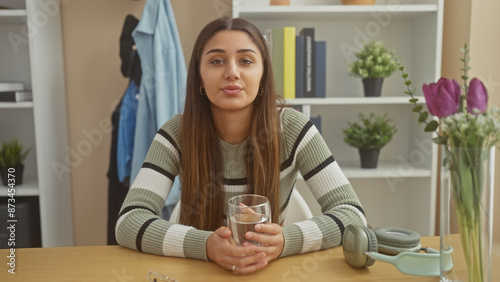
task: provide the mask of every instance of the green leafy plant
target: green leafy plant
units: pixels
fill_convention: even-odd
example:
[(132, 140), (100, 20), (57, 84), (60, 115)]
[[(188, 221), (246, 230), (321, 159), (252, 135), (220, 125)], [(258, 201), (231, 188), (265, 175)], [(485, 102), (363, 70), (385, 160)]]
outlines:
[(343, 129), (344, 137), (344, 141), (349, 145), (360, 149), (371, 150), (379, 150), (392, 140), (392, 138), (397, 131), (394, 125), (390, 124), (393, 120), (385, 114), (381, 116), (371, 113), (367, 116), (359, 112), (359, 118), (362, 123), (349, 123), (347, 128)]
[(394, 62), (394, 51), (386, 49), (384, 43), (380, 41), (371, 41), (373, 42), (366, 43), (360, 51), (355, 53), (357, 60), (350, 63), (348, 68), (350, 73), (355, 76), (358, 76), (364, 78), (381, 78), (390, 76), (396, 69)]
[(3, 142), (0, 151), (0, 167), (8, 168), (9, 167), (15, 167), (22, 166), (27, 155), (31, 149), (31, 147), (23, 152), (23, 147), (21, 143), (17, 139), (13, 138), (12, 140)]

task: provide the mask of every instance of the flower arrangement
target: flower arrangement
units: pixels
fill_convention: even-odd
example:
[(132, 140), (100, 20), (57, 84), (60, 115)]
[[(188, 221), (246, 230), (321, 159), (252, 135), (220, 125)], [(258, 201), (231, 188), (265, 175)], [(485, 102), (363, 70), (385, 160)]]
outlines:
[(389, 123), (393, 120), (385, 114), (381, 116), (371, 113), (366, 117), (363, 113), (359, 113), (359, 118), (362, 124), (354, 123), (348, 123), (348, 127), (343, 130), (344, 136), (344, 141), (349, 145), (360, 149), (369, 150), (379, 150), (392, 140), (393, 136), (397, 131), (394, 125)]
[[(412, 82), (403, 65), (396, 59), (396, 64), (401, 72), (407, 89), (405, 93), (411, 96), (410, 101), (413, 105), (413, 112), (417, 113), (419, 122), (424, 123), (426, 132), (435, 132), (434, 142), (443, 145), (445, 157), (444, 164), (448, 167), (452, 193), (452, 197), (454, 201), (463, 252), (468, 269), (468, 281), (481, 281), (488, 280), (485, 276), (484, 269), (488, 268), (488, 262), (483, 261), (482, 245), (489, 242), (482, 242), (482, 220), (484, 221), (484, 207), (481, 201), (486, 183), (485, 174), (485, 161), (490, 151), (500, 140), (500, 110), (496, 107), (487, 112), (488, 93), (482, 82), (476, 78), (469, 81), (469, 50), (467, 44), (461, 50), (463, 54), (462, 61), (464, 65), (462, 78), (463, 86), (459, 86), (458, 82), (452, 79), (442, 78), (436, 83), (424, 84), (422, 88), (428, 111), (424, 110), (422, 105), (417, 104), (418, 99), (413, 96), (415, 91), (411, 86)], [(429, 113), (438, 118), (428, 121)]]
[(385, 48), (384, 42), (378, 41), (373, 41), (365, 44), (360, 51), (355, 53), (357, 60), (350, 63), (348, 68), (350, 73), (355, 76), (358, 76), (362, 78), (381, 78), (390, 76), (396, 69), (396, 65), (393, 64), (394, 56), (394, 52)]

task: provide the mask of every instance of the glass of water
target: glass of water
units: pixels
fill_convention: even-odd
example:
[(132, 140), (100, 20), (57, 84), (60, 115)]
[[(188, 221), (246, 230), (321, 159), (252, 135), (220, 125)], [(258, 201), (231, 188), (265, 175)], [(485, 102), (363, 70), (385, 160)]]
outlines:
[(256, 224), (271, 222), (271, 210), (268, 198), (260, 195), (245, 194), (230, 198), (228, 201), (227, 210), (227, 220), (234, 240), (238, 246), (242, 246), (244, 242), (249, 242), (256, 245), (261, 245), (261, 243), (245, 239), (245, 234), (249, 231), (256, 232), (255, 227)]

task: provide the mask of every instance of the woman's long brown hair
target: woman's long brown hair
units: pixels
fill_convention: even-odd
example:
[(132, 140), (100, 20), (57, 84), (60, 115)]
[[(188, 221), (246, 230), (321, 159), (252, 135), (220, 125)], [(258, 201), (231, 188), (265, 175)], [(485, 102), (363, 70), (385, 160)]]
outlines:
[(201, 78), (200, 71), (200, 61), (205, 44), (219, 31), (242, 31), (248, 34), (260, 51), (263, 60), (263, 75), (261, 79), (262, 95), (258, 95), (254, 101), (253, 116), (250, 128), (250, 136), (245, 156), (247, 183), (249, 192), (265, 196), (269, 198), (271, 205), (273, 222), (278, 222), (280, 211), (279, 177), (280, 173), (279, 123), (270, 56), (262, 33), (251, 23), (243, 19), (220, 18), (209, 23), (200, 33), (194, 46), (189, 66), (187, 77), (186, 101), (182, 120), (181, 135), (181, 187), (182, 185), (180, 223), (204, 230), (214, 230), (223, 225), (223, 218), (226, 205), (224, 201), (224, 165), (219, 144), (212, 119), (210, 103), (206, 95), (200, 95)]

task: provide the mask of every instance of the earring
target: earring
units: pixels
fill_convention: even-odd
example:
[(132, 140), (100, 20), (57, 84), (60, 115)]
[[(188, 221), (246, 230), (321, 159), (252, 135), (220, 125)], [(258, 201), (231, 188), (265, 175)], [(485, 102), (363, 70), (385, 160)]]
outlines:
[(258, 95), (261, 96), (262, 96), (264, 91), (263, 87), (260, 87)]
[(200, 86), (199, 90), (200, 94), (204, 96), (205, 94), (206, 96), (206, 94), (203, 87)]

